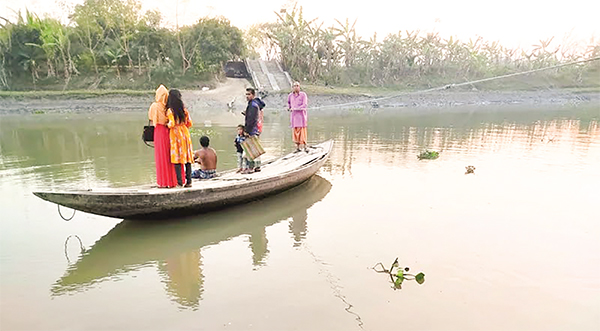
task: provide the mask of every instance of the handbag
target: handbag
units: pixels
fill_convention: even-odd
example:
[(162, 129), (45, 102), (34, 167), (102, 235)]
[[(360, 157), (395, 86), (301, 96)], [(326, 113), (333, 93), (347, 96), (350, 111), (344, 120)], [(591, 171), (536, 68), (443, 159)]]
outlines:
[(241, 142), (242, 149), (244, 150), (246, 156), (249, 160), (253, 160), (257, 158), (263, 154), (265, 154), (265, 151), (258, 137), (256, 136), (251, 136), (246, 138), (243, 142)]
[(142, 139), (148, 146), (147, 142), (153, 142), (154, 140), (154, 126), (151, 125), (151, 121), (149, 120), (147, 125), (144, 126), (142, 135)]
[(142, 133), (142, 140), (146, 146), (154, 148), (155, 147), (151, 144), (147, 144), (150, 142), (154, 142), (154, 126), (152, 126), (152, 122), (148, 119), (148, 125), (144, 125), (144, 130)]

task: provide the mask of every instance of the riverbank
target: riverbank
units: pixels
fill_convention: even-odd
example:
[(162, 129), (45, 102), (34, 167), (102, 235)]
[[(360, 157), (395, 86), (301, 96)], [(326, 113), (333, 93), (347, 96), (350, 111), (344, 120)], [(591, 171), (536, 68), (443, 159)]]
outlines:
[[(336, 88), (306, 86), (305, 90), (309, 96), (309, 109), (333, 109), (360, 110), (378, 108), (447, 108), (463, 106), (510, 105), (554, 106), (584, 103), (596, 103), (600, 110), (600, 90), (595, 88), (579, 89), (548, 89), (533, 91), (487, 91), (450, 89), (424, 93), (395, 91), (382, 89)], [(104, 91), (28, 92), (0, 92), (0, 114), (90, 113), (105, 112), (145, 112), (154, 99), (152, 91), (105, 90)], [(251, 84), (246, 79), (229, 79), (211, 90), (182, 90), (184, 100), (189, 109), (196, 110), (204, 109), (221, 111), (240, 112), (246, 107), (244, 89)], [(276, 110), (286, 109), (287, 93), (269, 93), (263, 98), (268, 108)]]

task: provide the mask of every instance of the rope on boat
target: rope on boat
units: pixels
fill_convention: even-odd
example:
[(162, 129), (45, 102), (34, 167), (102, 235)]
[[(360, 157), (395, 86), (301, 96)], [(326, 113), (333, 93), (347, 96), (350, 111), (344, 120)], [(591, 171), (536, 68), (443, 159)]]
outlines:
[(64, 245), (64, 251), (66, 259), (69, 265), (70, 263), (71, 265), (71, 261), (68, 255), (67, 248), (68, 243), (71, 237), (75, 237), (79, 241), (80, 247), (80, 253), (84, 251), (85, 249), (83, 245), (82, 241), (79, 236), (75, 235), (69, 235), (66, 239)]
[(61, 218), (66, 221), (70, 221), (75, 215), (76, 211), (77, 210), (73, 209), (73, 213), (71, 217), (67, 218), (64, 217), (61, 212), (60, 207), (62, 205), (57, 204), (58, 208), (58, 212)]
[(449, 84), (442, 86), (418, 91), (406, 92), (384, 97), (376, 98), (365, 100), (346, 103), (330, 105), (311, 107), (308, 109), (320, 109), (337, 107), (341, 107), (365, 103), (371, 103), (395, 98), (406, 95), (418, 94), (444, 90), (452, 88), (495, 80), (529, 74), (531, 73), (553, 69), (578, 64), (600, 60), (600, 57), (596, 57), (590, 59), (575, 61), (543, 68), (536, 69), (493, 77), (460, 83), (454, 84)]

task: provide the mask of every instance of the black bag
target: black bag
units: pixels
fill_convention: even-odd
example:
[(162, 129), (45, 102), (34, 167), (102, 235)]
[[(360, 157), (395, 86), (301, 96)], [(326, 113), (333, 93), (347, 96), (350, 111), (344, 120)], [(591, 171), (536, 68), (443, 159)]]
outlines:
[(151, 121), (149, 119), (148, 125), (144, 126), (142, 137), (142, 140), (145, 142), (153, 142), (154, 140), (154, 126), (151, 125)]

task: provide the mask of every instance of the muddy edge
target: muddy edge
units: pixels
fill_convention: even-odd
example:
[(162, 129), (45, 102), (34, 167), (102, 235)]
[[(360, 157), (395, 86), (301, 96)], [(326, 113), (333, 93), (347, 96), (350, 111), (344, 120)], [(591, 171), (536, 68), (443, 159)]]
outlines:
[[(380, 108), (398, 108), (415, 111), (446, 108), (451, 109), (465, 108), (462, 106), (511, 105), (540, 107), (549, 106), (565, 106), (585, 104), (598, 107), (600, 113), (600, 92), (573, 92), (562, 90), (496, 92), (482, 91), (454, 91), (431, 92), (424, 94), (408, 94), (384, 100), (372, 101), (381, 98), (364, 95), (309, 95), (309, 109), (321, 106), (320, 111), (347, 109), (352, 110)], [(82, 99), (63, 99), (59, 97), (45, 98), (18, 98), (6, 97), (0, 98), (0, 115), (24, 114), (61, 113), (146, 112), (153, 99), (151, 96), (137, 96), (109, 95)], [(188, 108), (195, 111), (204, 109), (240, 112), (245, 108), (246, 104), (242, 88), (234, 91), (195, 91), (183, 91), (183, 98)], [(271, 93), (263, 98), (270, 109), (286, 109), (287, 93)], [(341, 107), (328, 107), (326, 106), (348, 104)], [(230, 110), (227, 104), (233, 101), (233, 106)]]

